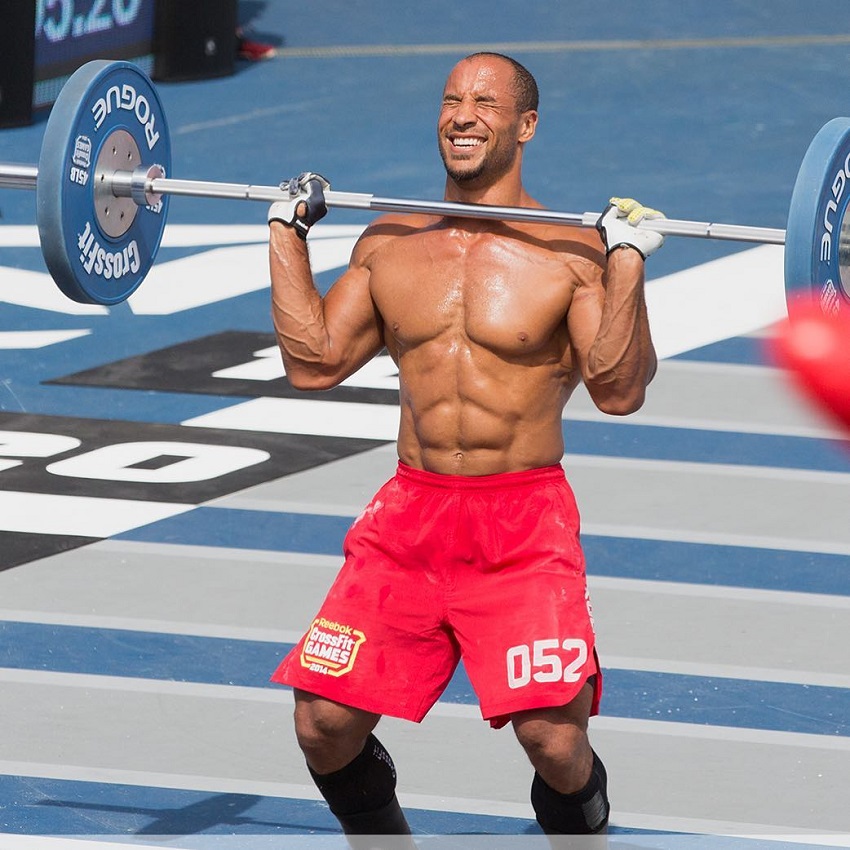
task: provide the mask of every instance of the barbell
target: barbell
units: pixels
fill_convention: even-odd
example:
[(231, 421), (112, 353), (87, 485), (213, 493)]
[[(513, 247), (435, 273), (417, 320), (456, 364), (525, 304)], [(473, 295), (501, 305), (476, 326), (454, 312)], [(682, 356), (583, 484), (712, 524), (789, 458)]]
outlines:
[[(289, 197), (282, 187), (184, 180), (169, 177), (171, 162), (170, 139), (162, 103), (150, 79), (140, 68), (126, 61), (95, 60), (80, 67), (63, 87), (47, 121), (38, 165), (0, 163), (0, 188), (35, 189), (39, 240), (48, 270), (61, 291), (72, 300), (109, 306), (125, 300), (138, 288), (152, 267), (164, 232), (170, 195), (255, 200), (269, 203)], [(818, 132), (806, 152), (792, 192), (787, 230), (675, 219), (654, 220), (646, 225), (666, 235), (785, 245), (785, 287), (788, 300), (803, 295), (816, 298), (826, 313), (850, 310), (850, 220), (844, 221), (850, 193), (850, 118), (834, 118)], [(329, 190), (324, 194), (329, 207), (594, 227), (600, 214), (391, 198)]]

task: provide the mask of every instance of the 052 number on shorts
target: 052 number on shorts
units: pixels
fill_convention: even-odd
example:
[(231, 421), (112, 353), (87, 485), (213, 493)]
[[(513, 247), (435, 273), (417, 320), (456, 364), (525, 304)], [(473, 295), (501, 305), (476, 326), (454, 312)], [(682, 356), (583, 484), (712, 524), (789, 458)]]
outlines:
[(570, 638), (566, 639), (551, 638), (534, 641), (531, 646), (524, 644), (511, 647), (507, 650), (506, 656), (508, 685), (512, 689), (517, 689), (530, 684), (532, 680), (539, 683), (548, 683), (560, 681), (575, 682), (580, 679), (580, 671), (589, 656), (586, 640)]

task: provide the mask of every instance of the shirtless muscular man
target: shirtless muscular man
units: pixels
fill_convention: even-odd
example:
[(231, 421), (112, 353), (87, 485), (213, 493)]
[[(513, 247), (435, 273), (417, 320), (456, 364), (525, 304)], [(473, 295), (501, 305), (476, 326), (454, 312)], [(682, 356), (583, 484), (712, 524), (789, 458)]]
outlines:
[[(609, 815), (605, 769), (587, 739), (588, 716), (596, 712), (603, 682), (595, 650), (576, 504), (560, 463), (564, 452), (562, 410), (580, 381), (601, 411), (620, 416), (638, 410), (657, 367), (644, 300), (644, 261), (663, 241), (662, 235), (634, 225), (661, 213), (614, 198), (595, 229), (426, 215), (384, 214), (368, 226), (354, 248), (349, 267), (323, 298), (312, 282), (306, 232), (325, 212), (323, 178), (308, 172), (290, 183), (291, 200), (273, 204), (269, 213), (273, 320), (288, 379), (297, 389), (320, 390), (336, 386), (385, 348), (399, 367), (400, 401), (397, 473), (377, 494), (345, 538), (343, 566), (305, 637), (274, 673), (273, 680), (295, 688), (295, 729), (311, 774), (347, 835), (410, 833), (396, 798), (394, 762), (372, 732), (383, 714), (420, 722), (445, 688), (462, 657), (485, 718), (495, 728), (511, 724), (534, 769), (531, 798), (537, 819), (546, 834), (589, 834), (604, 831)], [(460, 60), (446, 81), (438, 123), (438, 143), (446, 171), (446, 200), (489, 205), (540, 207), (522, 185), (523, 151), (536, 132), (538, 100), (536, 81), (524, 67), (507, 56), (483, 52)]]

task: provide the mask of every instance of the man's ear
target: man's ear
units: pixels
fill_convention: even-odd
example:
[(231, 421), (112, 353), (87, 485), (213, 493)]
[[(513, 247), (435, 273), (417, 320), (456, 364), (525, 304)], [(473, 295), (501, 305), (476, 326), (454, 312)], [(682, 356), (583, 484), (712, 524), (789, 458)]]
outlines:
[(535, 134), (538, 118), (538, 114), (536, 110), (528, 110), (522, 114), (518, 142), (525, 143), (531, 140)]

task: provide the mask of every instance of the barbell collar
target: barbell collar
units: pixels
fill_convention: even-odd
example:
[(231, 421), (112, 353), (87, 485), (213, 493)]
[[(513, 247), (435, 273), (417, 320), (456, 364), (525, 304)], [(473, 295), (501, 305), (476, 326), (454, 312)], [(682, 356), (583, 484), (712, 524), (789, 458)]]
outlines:
[(154, 180), (164, 178), (166, 172), (161, 165), (155, 164), (146, 168), (142, 166), (134, 170), (131, 182), (131, 197), (137, 204), (142, 205), (154, 206), (162, 200), (162, 194), (151, 188)]

